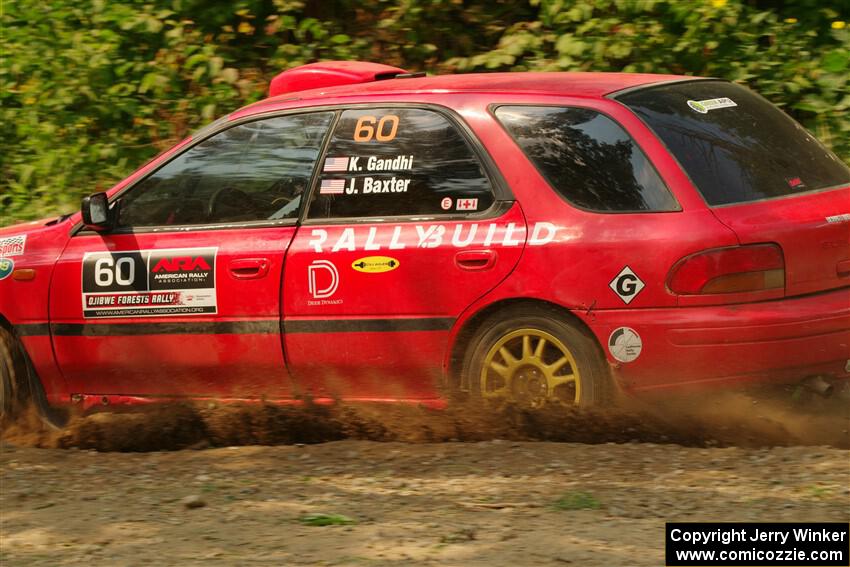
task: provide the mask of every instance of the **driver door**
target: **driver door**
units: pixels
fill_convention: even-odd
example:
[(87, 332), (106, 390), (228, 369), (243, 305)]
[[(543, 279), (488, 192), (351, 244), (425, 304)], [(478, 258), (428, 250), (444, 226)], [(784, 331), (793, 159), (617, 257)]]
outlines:
[(56, 358), (73, 394), (149, 396), (288, 397), (290, 390), (280, 339), (280, 289), (284, 256), (295, 231), (302, 195), (307, 189), (332, 116), (330, 112), (285, 115), (238, 124), (203, 139), (112, 200), (119, 209), (117, 227), (105, 234), (82, 229), (74, 235), (58, 261), (51, 286), (50, 313)]

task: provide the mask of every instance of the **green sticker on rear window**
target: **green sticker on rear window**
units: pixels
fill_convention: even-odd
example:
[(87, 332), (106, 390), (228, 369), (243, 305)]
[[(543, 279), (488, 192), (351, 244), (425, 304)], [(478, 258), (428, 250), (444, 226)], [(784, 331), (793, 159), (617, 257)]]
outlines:
[(706, 114), (711, 110), (730, 107), (736, 107), (737, 105), (734, 101), (727, 97), (720, 97), (722, 98), (717, 98), (698, 101), (688, 100), (687, 103), (689, 107), (699, 113)]

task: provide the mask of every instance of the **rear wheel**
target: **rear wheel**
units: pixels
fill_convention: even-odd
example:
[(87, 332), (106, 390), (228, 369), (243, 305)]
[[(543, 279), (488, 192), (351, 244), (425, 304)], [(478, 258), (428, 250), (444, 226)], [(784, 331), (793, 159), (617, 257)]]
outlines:
[(462, 383), (472, 396), (485, 399), (509, 401), (528, 407), (539, 407), (552, 402), (570, 405), (591, 406), (607, 404), (613, 399), (613, 389), (609, 372), (595, 339), (577, 325), (569, 321), (555, 310), (534, 306), (519, 306), (510, 308), (487, 320), (472, 338), (465, 357)]

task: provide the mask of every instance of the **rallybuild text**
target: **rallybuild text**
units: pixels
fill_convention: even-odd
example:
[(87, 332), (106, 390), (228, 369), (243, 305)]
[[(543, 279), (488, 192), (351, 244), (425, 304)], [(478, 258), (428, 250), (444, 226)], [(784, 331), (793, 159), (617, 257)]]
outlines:
[(843, 523), (668, 523), (666, 527), (666, 565), (671, 567), (678, 566), (764, 566), (768, 565), (825, 566), (850, 566), (850, 525)]

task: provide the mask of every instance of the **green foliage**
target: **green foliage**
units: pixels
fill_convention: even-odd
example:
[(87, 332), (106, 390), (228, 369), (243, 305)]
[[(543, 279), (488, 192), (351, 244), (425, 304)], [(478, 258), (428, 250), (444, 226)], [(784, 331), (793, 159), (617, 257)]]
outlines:
[(743, 2), (728, 0), (539, 0), (540, 12), (535, 20), (516, 22), (504, 35), (495, 49), (469, 57), (452, 59), (447, 63), (462, 71), (490, 70), (611, 71), (669, 73), (720, 77), (746, 84), (793, 115), (850, 164), (850, 83), (850, 24), (839, 18), (848, 16), (834, 9), (813, 7), (809, 1), (786, 2), (783, 11), (760, 9)]
[(369, 2), (345, 0), (238, 0), (224, 3), (205, 0), (10, 0), (0, 7), (2, 60), (0, 66), (0, 224), (76, 208), (82, 195), (107, 188), (145, 161), (212, 119), (263, 96), (269, 80), (282, 69), (322, 59), (372, 60), (430, 72), (461, 72), (507, 70), (580, 70), (678, 73), (722, 77), (748, 84), (800, 120), (850, 163), (850, 29), (848, 8), (843, 0), (785, 0), (780, 8), (765, 0), (384, 0)]
[(564, 494), (551, 505), (557, 510), (563, 511), (586, 510), (596, 510), (601, 508), (601, 503), (591, 494), (584, 492), (577, 491), (575, 492), (568, 492)]

